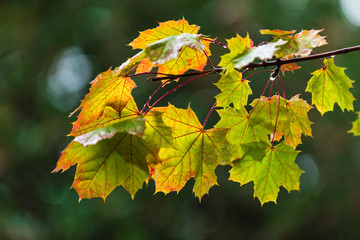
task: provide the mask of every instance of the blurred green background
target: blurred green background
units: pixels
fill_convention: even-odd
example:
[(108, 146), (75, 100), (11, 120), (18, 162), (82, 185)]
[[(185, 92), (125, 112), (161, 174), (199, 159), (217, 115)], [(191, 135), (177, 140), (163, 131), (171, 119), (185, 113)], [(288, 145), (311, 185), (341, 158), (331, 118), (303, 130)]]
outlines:
[[(355, 119), (355, 113), (343, 112), (336, 105), (334, 113), (328, 113), (322, 118), (316, 110), (311, 110), (310, 119), (313, 123), (313, 138), (303, 138), (302, 152), (296, 161), (306, 173), (301, 176), (301, 192), (290, 193), (281, 188), (277, 204), (269, 203), (262, 207), (257, 199), (253, 199), (253, 184), (240, 187), (237, 183), (227, 181), (229, 167), (218, 167), (219, 186), (213, 187), (200, 204), (192, 193), (192, 180), (177, 196), (174, 192), (166, 196), (154, 193), (153, 181), (145, 190), (138, 191), (133, 201), (123, 188), (119, 187), (110, 195), (105, 203), (100, 199), (84, 200), (79, 203), (77, 193), (70, 188), (75, 171), (74, 167), (62, 174), (50, 174), (55, 166), (60, 153), (71, 139), (64, 136), (70, 132), (72, 119), (67, 118), (69, 112), (77, 107), (89, 88), (88, 84), (96, 75), (112, 66), (117, 67), (137, 52), (125, 45), (138, 36), (138, 31), (156, 27), (158, 22), (185, 17), (190, 23), (201, 26), (201, 34), (208, 34), (222, 42), (238, 33), (244, 37), (248, 32), (256, 44), (270, 39), (259, 34), (259, 29), (323, 29), (329, 44), (316, 50), (321, 52), (360, 44), (360, 1), (356, 0), (219, 0), (205, 1), (197, 0), (165, 1), (125, 0), (119, 1), (71, 0), (55, 1), (35, 0), (1, 0), (0, 5), (0, 239), (219, 239), (358, 239), (360, 232), (360, 138), (347, 133)], [(219, 77), (214, 76), (191, 83), (164, 101), (163, 106), (169, 101), (179, 107), (186, 107), (189, 99), (202, 122), (210, 108), (218, 91), (213, 84)], [(303, 98), (310, 100), (310, 95), (304, 91), (311, 72), (321, 67), (318, 61), (301, 64), (302, 68), (294, 73), (286, 73), (285, 84), (287, 96), (301, 93)], [(347, 68), (346, 74), (355, 81), (352, 93), (360, 100), (360, 51), (335, 57), (336, 64)], [(141, 106), (158, 84), (139, 77), (135, 80), (139, 87), (133, 93)], [(258, 96), (265, 84), (268, 74), (252, 78), (251, 86), (255, 89), (253, 97)], [(218, 64), (220, 55), (227, 51), (218, 46), (212, 46), (213, 55), (212, 60)], [(358, 99), (355, 103), (355, 110), (360, 110)], [(210, 123), (214, 124), (217, 118), (215, 113)]]

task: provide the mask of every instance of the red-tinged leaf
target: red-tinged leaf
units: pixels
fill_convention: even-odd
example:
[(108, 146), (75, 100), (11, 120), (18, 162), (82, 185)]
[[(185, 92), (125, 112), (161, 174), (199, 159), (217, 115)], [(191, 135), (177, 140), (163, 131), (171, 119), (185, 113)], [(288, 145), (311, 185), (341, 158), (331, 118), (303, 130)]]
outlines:
[(323, 30), (304, 30), (299, 33), (292, 36), (295, 31), (287, 31), (281, 32), (281, 30), (262, 30), (261, 33), (264, 34), (268, 34), (273, 35), (273, 42), (277, 42), (281, 39), (287, 42), (279, 47), (275, 54), (276, 58), (283, 58), (287, 59), (295, 57), (304, 57), (310, 55), (312, 50), (317, 47), (327, 44), (325, 37), (318, 35)]
[(285, 71), (289, 71), (294, 72), (292, 71), (302, 68), (295, 63), (291, 63), (287, 64), (281, 65), (281, 70), (283, 75), (285, 76)]
[(344, 72), (345, 68), (337, 67), (334, 63), (334, 58), (325, 59), (324, 63), (325, 67), (318, 70), (312, 73), (313, 77), (309, 81), (307, 87), (305, 91), (312, 93), (312, 102), (323, 116), (324, 112), (332, 111), (335, 103), (337, 103), (344, 112), (345, 109), (353, 111), (353, 102), (355, 99), (349, 90), (349, 88), (352, 88), (352, 81), (346, 76)]
[(311, 129), (310, 125), (312, 124), (309, 120), (307, 114), (311, 107), (307, 102), (302, 99), (297, 95), (288, 100), (278, 96), (279, 95), (275, 95), (270, 98), (264, 96), (259, 99), (255, 99), (251, 104), (251, 106), (255, 107), (252, 112), (256, 121), (260, 122), (264, 126), (268, 126), (268, 129), (275, 129), (276, 124), (276, 131), (274, 140), (279, 141), (283, 135), (286, 143), (294, 148), (301, 143), (301, 135), (311, 136)]
[(227, 71), (223, 72), (221, 77), (219, 81), (215, 84), (222, 92), (216, 96), (217, 102), (217, 106), (228, 107), (232, 102), (236, 108), (240, 108), (247, 105), (248, 97), (252, 92), (248, 80), (242, 80), (242, 74), (234, 69), (228, 69)]
[(172, 148), (161, 148), (159, 154), (161, 163), (155, 166), (153, 177), (155, 181), (157, 192), (163, 192), (166, 194), (172, 191), (180, 191), (184, 186), (187, 181), (191, 178), (195, 178), (194, 191), (196, 196), (201, 200), (202, 196), (206, 194), (212, 186), (217, 184), (217, 179), (215, 172), (217, 165), (231, 164), (229, 146), (225, 139), (226, 130), (222, 129), (216, 129), (204, 130), (202, 126), (199, 122), (195, 114), (190, 108), (186, 109), (178, 109), (171, 105), (163, 116), (163, 122), (172, 128), (173, 136), (176, 143), (177, 149)]
[(294, 38), (297, 44), (299, 49), (295, 55), (297, 57), (304, 57), (310, 55), (313, 48), (321, 46), (327, 44), (325, 37), (319, 35), (318, 33), (319, 33), (324, 30), (304, 30), (294, 36)]
[(80, 131), (82, 127), (87, 127), (87, 125), (101, 117), (103, 113), (106, 106), (111, 106), (120, 113), (127, 103), (131, 98), (131, 92), (134, 87), (136, 87), (135, 83), (129, 78), (123, 76), (119, 76), (117, 70), (109, 70), (101, 74), (92, 82), (92, 86), (89, 93), (85, 97), (78, 109), (75, 110), (72, 114), (73, 114), (81, 108), (83, 109), (78, 116), (77, 121), (73, 123), (73, 127), (72, 131), (70, 135), (75, 135), (77, 131)]
[(137, 68), (136, 69), (136, 74), (141, 73), (150, 72), (154, 66), (154, 64), (147, 58), (143, 58), (140, 62)]
[(299, 190), (299, 178), (303, 172), (295, 162), (296, 157), (299, 152), (284, 143), (281, 143), (273, 148), (269, 143), (259, 142), (252, 143), (246, 144), (243, 147), (246, 153), (243, 158), (233, 162), (233, 167), (230, 172), (230, 180), (238, 182), (242, 185), (252, 181), (254, 182), (254, 197), (258, 198), (262, 205), (267, 202), (271, 201), (276, 202), (280, 186), (282, 186), (290, 192), (292, 190)]
[(140, 52), (119, 67), (114, 70), (109, 69), (109, 70), (98, 75), (91, 83), (90, 91), (81, 102), (80, 106), (72, 113), (69, 115), (71, 116), (76, 112), (81, 109), (77, 121), (73, 123), (73, 128), (70, 135), (75, 136), (79, 135), (78, 132), (82, 132), (82, 128), (88, 128), (87, 125), (91, 125), (95, 121), (99, 119), (104, 112), (106, 106), (110, 106), (120, 113), (121, 111), (132, 98), (131, 93), (132, 89), (136, 87), (136, 85), (127, 75), (135, 70), (139, 65), (145, 56), (145, 52)]
[(298, 144), (301, 144), (301, 138), (302, 134), (308, 136), (312, 136), (311, 131), (311, 126), (312, 122), (309, 119), (307, 113), (312, 107), (304, 100), (299, 98), (299, 95), (294, 95), (290, 100), (286, 100), (285, 108), (280, 109), (279, 122), (278, 120), (277, 131), (283, 135), (284, 135), (285, 141), (286, 144), (291, 146), (295, 149)]
[(264, 35), (270, 35), (279, 36), (286, 35), (290, 35), (296, 32), (295, 30), (286, 31), (282, 30), (275, 30), (263, 29), (265, 30), (260, 30), (260, 33)]
[[(225, 68), (235, 68), (240, 69), (252, 62), (257, 58), (261, 60), (264, 60), (272, 58), (279, 47), (283, 45), (288, 42), (281, 39), (275, 42), (264, 44), (258, 47), (252, 47), (251, 41), (248, 36), (246, 38), (242, 38), (238, 35), (235, 39), (231, 39), (228, 41), (230, 53), (223, 55), (221, 61), (219, 65)], [(239, 44), (234, 46), (237, 42)]]
[(200, 39), (201, 35), (197, 33), (200, 28), (195, 25), (189, 25), (185, 18), (177, 21), (169, 21), (162, 23), (161, 22), (157, 28), (147, 30), (140, 33), (139, 37), (129, 44), (131, 46), (135, 49), (137, 48), (145, 50), (150, 58), (157, 65), (159, 73), (176, 74), (181, 74), (190, 69), (201, 71), (207, 63), (207, 58), (203, 51), (209, 56), (211, 55), (209, 47), (210, 41), (204, 41)]
[(185, 33), (195, 34), (199, 31), (200, 27), (193, 25), (189, 25), (188, 21), (183, 18), (183, 19), (176, 21), (173, 20), (165, 22), (159, 23), (158, 28), (150, 29), (140, 32), (139, 36), (132, 42), (129, 45), (133, 47), (133, 49), (140, 49), (144, 50), (148, 45), (160, 40), (171, 36), (178, 35)]
[[(177, 58), (168, 61), (162, 64), (155, 65), (158, 67), (158, 72), (163, 73), (172, 74), (176, 75), (177, 74), (181, 74), (191, 69), (201, 71), (203, 70), (207, 63), (207, 58), (204, 52), (188, 47), (183, 47), (179, 53)], [(209, 57), (211, 54), (209, 48), (210, 42), (201, 40), (204, 47), (204, 50)]]
[(143, 184), (150, 176), (146, 157), (156, 158), (157, 152), (152, 151), (151, 147), (141, 138), (124, 132), (116, 134), (113, 138), (103, 140), (94, 145), (91, 145), (85, 148), (82, 144), (75, 142), (70, 143), (61, 156), (54, 171), (66, 170), (72, 165), (77, 164), (76, 173), (72, 187), (78, 192), (80, 200), (84, 198), (102, 197), (105, 200), (107, 196), (111, 193), (114, 188), (121, 185), (130, 193), (133, 199), (136, 192), (141, 189)]
[(360, 112), (357, 112), (357, 118), (352, 124), (352, 128), (349, 132), (348, 130), (349, 133), (353, 133), (355, 137), (356, 136), (360, 136)]

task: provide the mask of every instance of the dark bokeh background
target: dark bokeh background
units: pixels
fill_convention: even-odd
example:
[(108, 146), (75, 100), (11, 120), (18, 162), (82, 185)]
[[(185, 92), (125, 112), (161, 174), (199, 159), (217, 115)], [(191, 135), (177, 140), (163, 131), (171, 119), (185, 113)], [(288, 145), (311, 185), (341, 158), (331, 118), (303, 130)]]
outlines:
[[(103, 1), (66, 0), (60, 1), (23, 0), (11, 1), (1, 0), (0, 5), (0, 239), (206, 239), (357, 239), (360, 233), (360, 138), (347, 133), (355, 117), (355, 113), (343, 112), (336, 105), (334, 113), (328, 113), (322, 118), (316, 110), (311, 110), (310, 117), (313, 122), (313, 138), (303, 138), (302, 152), (296, 161), (306, 173), (301, 178), (301, 192), (287, 192), (281, 188), (277, 205), (272, 202), (261, 207), (257, 199), (253, 199), (253, 185), (249, 184), (244, 186), (228, 181), (228, 167), (222, 167), (218, 169), (220, 187), (213, 187), (200, 204), (191, 191), (192, 181), (178, 195), (172, 193), (166, 196), (159, 194), (154, 195), (154, 185), (152, 181), (147, 189), (139, 191), (133, 201), (125, 190), (119, 187), (110, 195), (105, 203), (100, 199), (84, 200), (79, 203), (77, 193), (70, 188), (74, 173), (74, 168), (62, 174), (51, 174), (61, 151), (71, 139), (64, 137), (70, 131), (72, 119), (66, 118), (88, 91), (88, 83), (100, 72), (119, 65), (137, 52), (125, 45), (138, 36), (138, 31), (157, 26), (157, 22), (185, 17), (190, 23), (200, 25), (202, 34), (210, 34), (222, 42), (238, 33), (243, 36), (248, 32), (256, 44), (268, 38), (259, 34), (258, 29), (323, 29), (329, 44), (316, 50), (321, 52), (360, 44), (359, 0), (274, 0), (214, 0), (210, 1), (192, 0), (171, 1), (167, 0), (147, 1), (143, 0)], [(213, 96), (217, 94), (217, 88), (211, 84), (219, 78), (214, 77), (197, 81), (178, 91), (168, 100), (179, 107), (185, 107), (189, 99), (202, 122), (213, 102)], [(302, 69), (292, 74), (287, 72), (285, 81), (287, 96), (302, 92), (302, 97), (309, 99), (310, 95), (304, 91), (311, 72), (320, 67), (317, 61), (301, 64)], [(335, 57), (336, 65), (348, 67), (347, 75), (356, 81), (352, 93), (360, 100), (360, 52)], [(142, 104), (157, 85), (138, 77), (134, 96)], [(261, 92), (269, 75), (262, 75), (251, 80), (255, 95)], [(212, 46), (215, 64), (219, 61), (218, 55), (227, 52), (220, 47)], [(359, 111), (360, 105), (357, 100), (354, 107)], [(215, 123), (216, 115), (210, 123)]]

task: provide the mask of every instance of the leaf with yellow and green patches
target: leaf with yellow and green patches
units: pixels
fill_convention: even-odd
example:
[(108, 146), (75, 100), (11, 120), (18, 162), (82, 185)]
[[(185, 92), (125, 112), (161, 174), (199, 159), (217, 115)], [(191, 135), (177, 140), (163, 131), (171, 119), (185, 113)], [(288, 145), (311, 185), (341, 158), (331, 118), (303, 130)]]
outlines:
[(236, 37), (231, 38), (226, 40), (227, 42), (227, 46), (230, 51), (230, 53), (221, 56), (221, 60), (219, 64), (219, 66), (223, 67), (224, 68), (234, 68), (234, 64), (232, 62), (238, 55), (243, 53), (246, 49), (251, 48), (253, 45), (253, 41), (250, 39), (248, 33), (245, 38), (243, 38), (237, 34)]
[(238, 182), (242, 185), (252, 181), (254, 182), (254, 197), (258, 198), (262, 205), (267, 202), (271, 201), (276, 202), (280, 186), (282, 186), (290, 192), (292, 190), (299, 190), (299, 184), (300, 186), (299, 178), (303, 172), (295, 162), (296, 157), (299, 152), (287, 145), (283, 142), (273, 147), (269, 143), (261, 142), (254, 142), (242, 146), (246, 153), (243, 158), (240, 159), (233, 162), (233, 167), (230, 171), (230, 180)]
[(220, 120), (215, 126), (215, 128), (225, 128), (229, 130), (226, 136), (227, 141), (233, 145), (237, 145), (237, 151), (236, 156), (241, 158), (244, 153), (241, 148), (241, 145), (252, 142), (264, 141), (268, 141), (268, 135), (273, 134), (273, 128), (269, 125), (267, 121), (263, 122), (263, 120), (257, 117), (251, 113), (250, 115), (244, 107), (237, 109), (229, 107), (225, 109), (217, 110), (220, 116)]
[(190, 69), (202, 71), (207, 62), (207, 58), (204, 52), (204, 50), (209, 57), (211, 54), (209, 48), (209, 42), (201, 39), (202, 34), (197, 34), (200, 28), (195, 25), (191, 25), (184, 19), (176, 21), (170, 21), (159, 23), (158, 27), (153, 29), (149, 29), (140, 33), (138, 37), (132, 42), (129, 45), (136, 49), (141, 49), (145, 51), (149, 59), (157, 66), (160, 73), (175, 74), (181, 74)]
[(299, 98), (299, 95), (296, 95), (289, 100), (287, 100), (277, 95), (270, 97), (264, 97), (264, 96), (259, 99), (255, 99), (251, 104), (254, 108), (252, 113), (257, 121), (270, 129), (275, 129), (275, 123), (276, 125), (276, 131), (274, 140), (279, 141), (283, 135), (285, 139), (285, 143), (295, 148), (299, 144), (301, 143), (301, 135), (311, 136), (311, 129), (310, 125), (312, 124), (309, 120), (307, 114), (311, 107), (307, 102)]
[(247, 105), (248, 96), (253, 93), (249, 85), (249, 81), (242, 79), (242, 74), (234, 69), (228, 69), (227, 71), (223, 72), (221, 77), (219, 81), (215, 84), (222, 92), (216, 96), (217, 102), (217, 106), (228, 107), (232, 102), (235, 108), (240, 108)]
[(353, 133), (355, 137), (356, 136), (360, 136), (360, 112), (357, 112), (357, 118), (352, 124), (352, 128), (349, 132), (348, 130), (349, 133)]
[[(81, 102), (80, 106), (73, 112), (69, 115), (71, 116), (81, 109), (81, 111), (77, 117), (77, 119), (73, 124), (73, 128), (70, 135), (77, 136), (83, 134), (83, 128), (88, 129), (89, 125), (93, 125), (103, 114), (108, 105), (120, 113), (123, 109), (132, 98), (131, 93), (132, 89), (136, 87), (136, 85), (127, 75), (136, 69), (145, 57), (145, 52), (140, 52), (119, 67), (113, 70), (109, 69), (109, 70), (98, 75), (91, 83), (90, 91)], [(146, 63), (145, 63), (140, 67), (145, 67)]]
[(251, 63), (256, 59), (264, 60), (273, 58), (275, 53), (279, 47), (286, 43), (286, 41), (279, 39), (277, 42), (267, 43), (257, 47), (253, 47), (252, 42), (247, 34), (247, 38), (243, 38), (238, 35), (234, 38), (228, 40), (228, 47), (231, 53), (226, 54), (221, 57), (221, 61), (219, 65), (224, 68), (230, 68), (228, 69), (235, 68), (240, 69)]
[(337, 67), (334, 63), (334, 57), (329, 59), (325, 59), (324, 63), (324, 67), (312, 73), (313, 77), (309, 81), (307, 86), (306, 91), (312, 93), (312, 102), (316, 107), (322, 115), (328, 111), (332, 111), (336, 102), (343, 111), (346, 109), (350, 111), (354, 110), (353, 106), (353, 102), (355, 99), (349, 89), (353, 87), (352, 82), (344, 73), (345, 68)]
[(318, 35), (323, 30), (303, 30), (299, 33), (298, 33), (293, 36), (291, 35), (296, 32), (294, 31), (271, 30), (265, 29), (267, 30), (261, 30), (260, 33), (273, 36), (273, 41), (271, 42), (276, 42), (280, 39), (284, 40), (286, 43), (279, 47), (275, 54), (276, 58), (283, 58), (287, 59), (295, 57), (305, 57), (310, 55), (312, 50), (316, 47), (319, 47), (323, 45), (327, 44), (325, 37)]
[(302, 134), (308, 136), (312, 136), (311, 131), (311, 126), (312, 122), (308, 119), (308, 112), (312, 107), (305, 101), (298, 96), (300, 95), (294, 95), (290, 100), (286, 100), (285, 107), (280, 110), (279, 118), (277, 126), (277, 131), (284, 135), (285, 141), (286, 144), (291, 146), (295, 149), (298, 144), (301, 144), (301, 138)]
[(167, 126), (172, 127), (172, 132), (177, 148), (161, 148), (159, 154), (160, 160), (160, 164), (156, 165), (152, 177), (154, 178), (157, 192), (163, 192), (166, 194), (172, 191), (180, 191), (190, 178), (195, 178), (195, 182), (193, 191), (200, 200), (206, 194), (212, 186), (217, 184), (217, 179), (215, 170), (218, 165), (231, 164), (231, 160), (229, 146), (225, 139), (226, 129), (216, 129), (204, 130), (202, 125), (199, 122), (195, 114), (190, 108), (186, 109), (178, 109), (171, 105), (163, 115), (163, 120)]
[(74, 141), (64, 150), (58, 162), (54, 172), (63, 171), (67, 170), (72, 165), (77, 164), (75, 177), (72, 187), (76, 190), (79, 195), (79, 199), (88, 198), (100, 197), (104, 199), (112, 192), (114, 188), (121, 185), (130, 193), (133, 199), (136, 192), (141, 189), (143, 184), (150, 176), (146, 158), (157, 158), (157, 152), (152, 149), (150, 145), (145, 142), (142, 138), (125, 132), (121, 132), (116, 134), (110, 139), (101, 140), (94, 145), (90, 145), (86, 147), (82, 145), (87, 143), (85, 140), (81, 143)]
[(170, 148), (173, 146), (171, 129), (162, 122), (162, 115), (164, 111), (162, 108), (154, 108), (145, 115), (139, 113), (136, 104), (132, 98), (120, 113), (110, 107), (106, 107), (106, 114), (99, 119), (96, 124), (92, 125), (87, 129), (83, 129), (82, 134), (78, 136), (70, 143), (61, 156), (54, 171), (66, 170), (71, 166), (77, 164), (77, 169), (73, 186), (79, 195), (80, 199), (85, 198), (102, 197), (104, 200), (116, 186), (122, 185), (133, 197), (137, 190), (141, 188), (144, 181), (146, 181), (150, 178), (148, 165), (155, 165), (159, 163), (158, 154), (161, 146)]

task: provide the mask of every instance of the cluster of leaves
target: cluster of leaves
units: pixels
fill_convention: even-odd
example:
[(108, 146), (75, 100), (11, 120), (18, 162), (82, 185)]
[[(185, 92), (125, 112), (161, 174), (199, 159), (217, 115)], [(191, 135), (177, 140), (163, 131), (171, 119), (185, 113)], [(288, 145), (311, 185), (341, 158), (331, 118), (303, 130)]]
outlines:
[[(281, 185), (288, 190), (299, 190), (299, 178), (303, 172), (294, 161), (299, 152), (296, 148), (300, 144), (302, 135), (311, 136), (311, 123), (308, 118), (307, 113), (312, 107), (298, 95), (286, 100), (283, 82), (278, 72), (293, 71), (299, 68), (295, 63), (279, 64), (272, 73), (262, 95), (248, 104), (248, 98), (252, 93), (247, 77), (241, 76), (249, 70), (248, 65), (256, 61), (266, 61), (274, 58), (283, 60), (309, 56), (314, 48), (326, 44), (324, 37), (320, 36), (318, 30), (302, 31), (296, 35), (294, 31), (264, 30), (260, 33), (274, 36), (271, 42), (255, 46), (249, 36), (243, 38), (238, 35), (226, 41), (229, 52), (222, 56), (219, 64), (220, 68), (214, 68), (211, 62), (209, 44), (218, 42), (198, 33), (200, 27), (190, 24), (184, 19), (162, 23), (156, 28), (140, 32), (139, 37), (129, 44), (134, 48), (142, 50), (119, 67), (99, 74), (91, 84), (90, 91), (77, 109), (71, 115), (80, 110), (70, 135), (75, 137), (63, 152), (54, 171), (64, 171), (73, 165), (77, 165), (74, 181), (72, 186), (78, 193), (80, 199), (98, 197), (105, 199), (117, 186), (123, 186), (132, 196), (151, 179), (155, 180), (156, 192), (168, 193), (181, 190), (190, 178), (195, 178), (193, 191), (200, 200), (217, 182), (215, 170), (218, 165), (231, 165), (230, 180), (244, 184), (254, 181), (254, 195), (262, 203), (276, 200)], [(180, 109), (170, 104), (166, 107), (154, 107), (158, 102), (181, 86), (201, 77), (220, 72), (220, 78), (216, 85), (222, 92), (216, 96), (216, 101), (209, 114), (215, 107), (222, 119), (211, 129), (205, 129), (206, 119), (204, 123), (200, 123), (192, 108)], [(348, 89), (352, 87), (352, 81), (343, 73), (345, 69), (335, 66), (333, 57), (324, 61), (322, 68), (312, 73), (313, 77), (309, 80), (306, 91), (311, 92), (313, 104), (322, 114), (333, 109), (335, 102), (343, 109), (352, 110), (354, 98)], [(131, 78), (144, 74), (154, 74), (163, 81), (158, 90), (170, 81), (178, 81), (181, 76), (195, 76), (177, 86), (150, 105), (155, 92), (141, 111), (130, 93), (137, 86)], [(271, 84), (271, 90), (277, 78), (278, 93), (268, 97), (264, 96), (266, 88)], [(352, 130), (355, 135), (359, 135), (360, 120), (356, 120)], [(211, 65), (209, 70), (203, 70), (208, 63)], [(189, 74), (183, 74), (189, 70), (194, 70)], [(151, 72), (154, 67), (157, 71)]]

